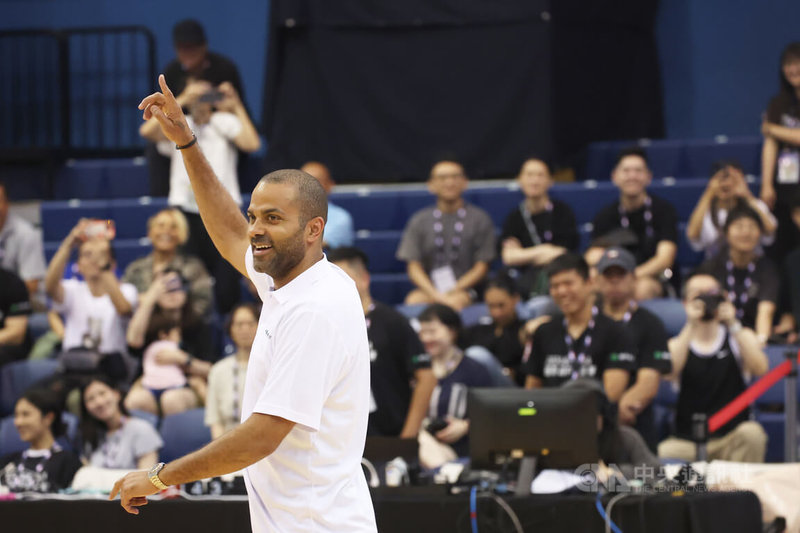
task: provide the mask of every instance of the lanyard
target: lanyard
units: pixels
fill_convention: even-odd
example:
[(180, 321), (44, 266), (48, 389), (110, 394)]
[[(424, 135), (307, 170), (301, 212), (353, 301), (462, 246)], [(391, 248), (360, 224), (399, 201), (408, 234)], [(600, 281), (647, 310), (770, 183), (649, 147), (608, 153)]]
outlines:
[(443, 224), (442, 220), (443, 214), (438, 208), (433, 211), (433, 216), (435, 220), (433, 225), (434, 237), (434, 242), (437, 248), (437, 257), (444, 257), (444, 263), (449, 264), (453, 263), (457, 257), (460, 246), (462, 242), (462, 235), (464, 228), (464, 222), (466, 218), (466, 209), (462, 207), (457, 210), (458, 219), (454, 224), (454, 231), (449, 250), (445, 252), (445, 241), (443, 235)]
[(629, 304), (628, 309), (625, 313), (622, 318), (622, 323), (627, 325), (638, 308), (638, 306), (636, 302), (632, 300)]
[[(528, 211), (523, 200), (520, 204), (519, 209), (522, 217), (534, 246), (542, 244), (542, 242), (549, 243), (553, 241), (553, 234), (551, 229), (545, 230), (543, 234), (543, 239), (539, 237), (538, 229), (532, 219), (533, 214)], [(545, 212), (549, 217), (549, 227), (552, 228), (553, 224), (553, 203), (548, 201), (545, 207)]]
[[(647, 196), (644, 202), (644, 213), (645, 231), (648, 241), (654, 237), (652, 205), (652, 201), (651, 197)], [(622, 228), (629, 229), (630, 227), (630, 220), (620, 201), (618, 208), (620, 219), (620, 224)]]
[(728, 298), (736, 307), (736, 317), (741, 320), (744, 314), (744, 305), (748, 302), (749, 298), (748, 292), (753, 283), (752, 276), (756, 268), (755, 263), (751, 261), (746, 268), (746, 276), (743, 283), (744, 289), (740, 295), (735, 290), (735, 286), (734, 265), (730, 259), (726, 263), (727, 276), (726, 277), (726, 282), (728, 294)]
[(569, 333), (566, 317), (563, 320), (563, 325), (565, 332), (565, 343), (567, 347), (567, 357), (572, 368), (572, 373), (570, 379), (574, 380), (580, 376), (579, 372), (583, 364), (586, 359), (592, 343), (592, 335), (595, 325), (598, 312), (598, 308), (593, 306), (590, 320), (583, 334), (583, 346), (580, 352), (576, 354), (574, 344), (574, 340)]

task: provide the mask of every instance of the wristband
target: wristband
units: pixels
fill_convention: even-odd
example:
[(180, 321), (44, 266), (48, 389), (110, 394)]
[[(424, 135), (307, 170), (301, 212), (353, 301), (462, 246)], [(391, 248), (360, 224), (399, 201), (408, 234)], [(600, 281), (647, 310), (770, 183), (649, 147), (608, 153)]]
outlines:
[(183, 150), (192, 146), (197, 143), (197, 139), (196, 135), (192, 132), (192, 140), (186, 144), (181, 146), (180, 146), (176, 144), (176, 149), (179, 150)]

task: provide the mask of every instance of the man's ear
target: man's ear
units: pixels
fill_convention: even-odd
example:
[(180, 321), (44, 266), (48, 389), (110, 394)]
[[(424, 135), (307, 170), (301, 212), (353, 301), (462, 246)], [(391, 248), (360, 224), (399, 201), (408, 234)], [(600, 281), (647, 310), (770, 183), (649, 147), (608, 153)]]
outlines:
[(316, 241), (318, 238), (321, 242), (324, 231), (325, 222), (322, 217), (314, 217), (306, 224), (307, 240), (310, 242)]

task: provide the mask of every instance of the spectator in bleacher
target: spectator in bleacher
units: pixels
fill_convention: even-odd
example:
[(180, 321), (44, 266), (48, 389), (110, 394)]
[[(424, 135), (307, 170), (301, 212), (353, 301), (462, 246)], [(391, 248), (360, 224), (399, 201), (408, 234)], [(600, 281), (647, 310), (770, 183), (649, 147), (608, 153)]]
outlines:
[(332, 178), (329, 169), (323, 164), (315, 161), (311, 161), (304, 164), (300, 169), (314, 177), (324, 188), (328, 197), (328, 216), (326, 225), (324, 229), (323, 242), (324, 248), (331, 249), (344, 246), (348, 247), (353, 245), (354, 239), (354, 227), (352, 217), (346, 210), (330, 201), (330, 195), (336, 182)]
[(769, 247), (774, 241), (777, 221), (764, 202), (754, 197), (748, 186), (742, 168), (737, 161), (721, 160), (714, 164), (709, 182), (688, 221), (686, 232), (692, 250), (704, 252), (706, 260), (714, 257), (725, 245), (725, 238), (722, 232), (727, 216), (731, 209), (742, 206), (750, 206), (759, 214), (764, 228), (760, 245)]
[(202, 405), (205, 401), (207, 377), (211, 367), (210, 361), (215, 357), (208, 325), (194, 311), (186, 280), (176, 271), (167, 270), (157, 275), (147, 292), (143, 295), (128, 327), (127, 334), (127, 343), (136, 353), (147, 347), (147, 342), (152, 336), (160, 321), (165, 318), (180, 324), (180, 344), (178, 350), (170, 350), (158, 359), (163, 364), (175, 364), (180, 366), (186, 375), (190, 388), (180, 388), (165, 392), (160, 402), (156, 402), (155, 395), (144, 387), (139, 379), (132, 387), (125, 400), (126, 408), (159, 413), (159, 406), (168, 408), (168, 414), (184, 411)]
[(761, 167), (761, 199), (772, 208), (778, 218), (778, 228), (775, 245), (770, 254), (778, 261), (782, 261), (786, 254), (800, 243), (800, 234), (791, 223), (789, 208), (789, 201), (800, 188), (800, 42), (793, 42), (786, 46), (780, 58), (780, 81), (779, 92), (769, 101), (762, 126), (763, 141)]
[(158, 462), (159, 450), (163, 445), (163, 441), (154, 427), (148, 422), (142, 419), (129, 416), (122, 403), (122, 393), (107, 380), (99, 376), (91, 378), (81, 391), (81, 435), (84, 448), (83, 455), (87, 462), (94, 467), (112, 469), (145, 469)]
[[(784, 290), (780, 291), (779, 302), (779, 309), (782, 315), (780, 320), (773, 330), (774, 335), (782, 337), (781, 341), (791, 345), (798, 340), (798, 325), (800, 325), (800, 244), (788, 253), (782, 265), (781, 276), (781, 286)], [(789, 209), (793, 225), (800, 231), (800, 190), (798, 190), (790, 200)]]
[(762, 221), (758, 212), (747, 206), (732, 209), (727, 218), (724, 228), (727, 244), (726, 248), (715, 257), (701, 265), (701, 269), (715, 277), (726, 291), (728, 297), (735, 306), (737, 319), (746, 327), (754, 329), (760, 342), (764, 345), (771, 334), (778, 301), (780, 279), (778, 270), (771, 259), (759, 253), (759, 245), (763, 231)]
[(236, 351), (213, 365), (208, 375), (208, 389), (205, 408), (205, 425), (209, 426), (212, 439), (216, 439), (240, 424), (241, 420), (241, 409), (244, 393), (245, 381), (251, 348), (257, 332), (261, 306), (253, 303), (243, 303), (236, 306), (228, 319), (226, 330), (232, 341)]
[(647, 186), (652, 182), (652, 174), (649, 169), (644, 151), (638, 148), (622, 150), (612, 173), (613, 183), (620, 189), (620, 199), (600, 210), (593, 222), (592, 240), (614, 233), (620, 239), (624, 233), (628, 237), (635, 237), (634, 244), (624, 246), (635, 256), (638, 265), (635, 272), (637, 280), (636, 295), (637, 301), (660, 296), (664, 293), (664, 285), (671, 277), (677, 251), (678, 234), (676, 210), (670, 203), (647, 192)]
[(0, 267), (0, 318), (0, 367), (8, 363), (26, 358), (31, 346), (31, 340), (27, 329), (28, 317), (31, 312), (31, 304), (26, 287), (22, 279), (13, 272), (4, 268)]
[(543, 267), (556, 257), (567, 251), (575, 251), (579, 243), (579, 237), (574, 213), (566, 203), (550, 198), (548, 192), (552, 184), (551, 172), (547, 163), (540, 159), (532, 158), (525, 161), (517, 178), (521, 190), (525, 198), (516, 209), (510, 212), (504, 222), (500, 239), (502, 260), (505, 265), (511, 269), (522, 297), (526, 300), (537, 295), (547, 294), (547, 282)]
[(432, 168), (428, 182), (428, 188), (437, 198), (436, 204), (415, 213), (406, 226), (396, 255), (398, 259), (406, 262), (408, 275), (416, 288), (407, 295), (405, 303), (410, 305), (419, 304), (438, 303), (452, 307), (457, 310), (463, 309), (478, 298), (478, 291), (489, 270), (489, 265), (496, 255), (494, 226), (490, 217), (485, 211), (465, 201), (462, 196), (468, 185), (468, 179), (462, 165), (453, 159), (446, 159), (438, 162)]
[[(244, 89), (238, 69), (229, 58), (209, 50), (205, 30), (197, 20), (187, 19), (179, 22), (172, 28), (173, 44), (176, 57), (163, 70), (167, 82), (184, 104), (188, 98), (187, 90), (193, 82), (201, 81), (215, 87), (227, 82), (231, 84), (240, 97), (244, 102)], [(170, 161), (157, 152), (154, 144), (149, 143), (146, 150), (149, 168), (151, 196), (167, 196), (169, 191)]]
[(59, 396), (48, 389), (29, 389), (17, 401), (14, 412), (14, 425), (19, 433), (20, 439), (30, 445), (28, 449), (22, 452), (15, 452), (0, 459), (0, 487), (5, 487), (12, 492), (29, 492), (54, 493), (69, 487), (75, 474), (82, 465), (74, 452), (62, 449), (55, 439), (63, 434), (65, 429), (62, 419), (62, 407)]
[(527, 375), (525, 386), (531, 388), (560, 386), (567, 381), (584, 377), (601, 381), (610, 401), (617, 404), (629, 383), (629, 374), (635, 370), (636, 362), (632, 340), (624, 327), (600, 312), (594, 303), (593, 286), (589, 279), (589, 270), (586, 261), (578, 255), (567, 253), (553, 260), (547, 268), (551, 296), (564, 317), (541, 318), (531, 340), (529, 357), (523, 364), (523, 370)]
[[(127, 350), (125, 339), (125, 328), (137, 301), (137, 292), (135, 286), (118, 281), (115, 272), (116, 265), (113, 248), (109, 239), (112, 235), (96, 230), (102, 227), (104, 221), (91, 221), (82, 219), (62, 242), (49, 264), (45, 278), (45, 288), (57, 311), (63, 316), (64, 324), (63, 353), (62, 358), (69, 372), (73, 360), (83, 366), (84, 357), (73, 358), (69, 353), (74, 350), (97, 354), (99, 359), (94, 370), (116, 380), (127, 378), (127, 369), (123, 355)], [(78, 250), (77, 269), (84, 280), (64, 279), (64, 272), (74, 247)], [(90, 370), (82, 367), (82, 371)]]
[(596, 267), (598, 271), (597, 287), (602, 298), (602, 312), (610, 318), (624, 325), (632, 341), (637, 364), (636, 371), (632, 372), (629, 386), (618, 401), (618, 419), (621, 424), (634, 426), (650, 447), (655, 450), (658, 438), (651, 403), (657, 394), (662, 374), (668, 374), (671, 370), (667, 342), (668, 338), (663, 323), (655, 314), (639, 306), (634, 297), (636, 280), (634, 274), (636, 263), (632, 254), (623, 248), (608, 248), (598, 262)]
[(431, 394), (436, 384), (436, 379), (431, 369), (431, 360), (422, 345), (417, 335), (405, 317), (391, 307), (373, 300), (370, 291), (370, 281), (367, 256), (363, 251), (349, 246), (331, 250), (327, 258), (347, 273), (355, 281), (366, 320), (371, 362), (371, 407), (368, 422), (368, 435), (398, 436), (404, 438), (413, 438), (418, 434), (427, 410)]
[[(215, 88), (206, 82), (192, 82), (178, 99), (179, 103), (188, 107), (190, 111), (187, 121), (197, 143), (201, 146), (208, 161), (221, 183), (238, 204), (242, 202), (237, 171), (238, 149), (249, 153), (260, 148), (260, 139), (236, 91), (231, 84), (226, 82)], [(179, 208), (186, 217), (189, 228), (187, 240), (184, 245), (184, 251), (201, 259), (209, 272), (215, 278), (214, 292), (217, 309), (225, 315), (238, 301), (240, 293), (240, 276), (217, 252), (203, 224), (179, 147), (166, 140), (155, 117), (141, 125), (140, 133), (144, 138), (157, 142), (159, 151), (171, 158), (169, 195), (168, 200), (169, 205)]]
[(0, 267), (10, 270), (24, 280), (30, 300), (35, 300), (40, 287), (39, 283), (44, 277), (46, 267), (41, 233), (37, 230), (26, 220), (9, 212), (10, 205), (5, 184), (0, 180)]
[(177, 208), (165, 208), (149, 218), (147, 224), (147, 235), (152, 245), (151, 253), (130, 263), (123, 274), (122, 281), (135, 285), (140, 295), (147, 292), (157, 274), (165, 270), (176, 270), (188, 281), (194, 313), (208, 319), (212, 311), (213, 295), (212, 291), (213, 281), (202, 262), (196, 257), (180, 253), (179, 248), (188, 240), (189, 230), (185, 216)]
[[(660, 457), (678, 458), (688, 461), (696, 460), (696, 445), (691, 439), (693, 414), (702, 413), (711, 416), (727, 405), (746, 388), (745, 375), (761, 376), (769, 369), (767, 359), (754, 332), (737, 319), (735, 306), (726, 299), (720, 283), (710, 275), (701, 273), (692, 276), (685, 283), (683, 294), (687, 321), (680, 334), (668, 341), (673, 366), (670, 378), (680, 384), (675, 427), (677, 433), (659, 444), (658, 451)], [(767, 435), (757, 422), (749, 420), (751, 411), (747, 408), (710, 436), (707, 446), (708, 460), (725, 460), (743, 462), (764, 462)]]
[(525, 323), (519, 318), (516, 308), (520, 301), (520, 296), (513, 281), (508, 275), (500, 274), (489, 280), (485, 291), (484, 300), (488, 308), (490, 319), (489, 323), (479, 323), (465, 329), (462, 344), (466, 346), (481, 346), (487, 349), (502, 365), (505, 374), (520, 385), (524, 384), (524, 376), (520, 369), (524, 348), (522, 342), (521, 332)]
[(433, 373), (438, 382), (431, 396), (428, 412), (429, 419), (426, 430), (440, 442), (451, 446), (459, 458), (468, 455), (468, 440), (469, 422), (467, 410), (467, 392), (470, 387), (492, 387), (492, 378), (485, 366), (466, 355), (458, 346), (462, 325), (459, 314), (450, 307), (440, 304), (432, 304), (424, 309), (418, 317), (420, 327), (419, 338), (426, 352), (430, 356)]

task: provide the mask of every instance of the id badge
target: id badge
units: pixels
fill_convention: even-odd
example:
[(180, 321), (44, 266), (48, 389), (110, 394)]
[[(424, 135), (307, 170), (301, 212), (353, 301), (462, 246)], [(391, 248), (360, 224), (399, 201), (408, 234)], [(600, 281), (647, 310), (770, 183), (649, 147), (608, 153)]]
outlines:
[(797, 184), (800, 180), (800, 155), (795, 151), (787, 151), (782, 152), (778, 159), (778, 163), (777, 182), (781, 184)]
[(450, 265), (435, 268), (431, 273), (431, 281), (439, 292), (446, 293), (455, 288), (457, 281), (453, 270)]

